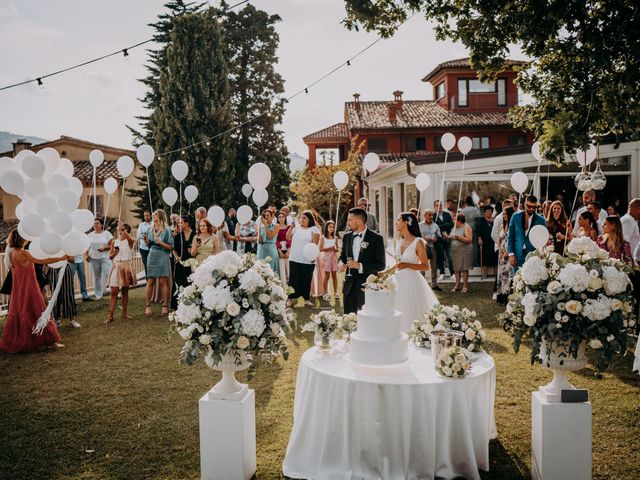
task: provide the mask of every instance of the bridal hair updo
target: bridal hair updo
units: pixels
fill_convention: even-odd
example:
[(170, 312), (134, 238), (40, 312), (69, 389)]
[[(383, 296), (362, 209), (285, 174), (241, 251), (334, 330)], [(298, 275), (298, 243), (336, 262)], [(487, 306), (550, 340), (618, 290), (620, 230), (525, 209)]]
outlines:
[(411, 212), (403, 212), (399, 215), (403, 221), (407, 223), (407, 228), (410, 234), (421, 239), (422, 235), (420, 229), (418, 220), (415, 214)]

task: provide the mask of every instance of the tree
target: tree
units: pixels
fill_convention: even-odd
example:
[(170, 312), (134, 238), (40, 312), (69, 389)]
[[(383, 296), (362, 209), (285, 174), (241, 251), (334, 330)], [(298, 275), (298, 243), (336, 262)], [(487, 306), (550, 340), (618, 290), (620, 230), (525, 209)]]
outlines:
[[(171, 164), (181, 158), (189, 165), (190, 171), (187, 182), (196, 185), (199, 191), (198, 203), (207, 206), (212, 204), (231, 205), (235, 195), (233, 185), (235, 176), (234, 165), (234, 154), (228, 130), (232, 129), (229, 80), (221, 27), (214, 16), (207, 12), (199, 13), (185, 13), (173, 19), (174, 27), (166, 53), (167, 67), (165, 71), (160, 72), (160, 103), (150, 116), (149, 123), (157, 150), (163, 152), (177, 151), (156, 159), (153, 180), (157, 192), (175, 182), (171, 175)], [(182, 147), (199, 143), (204, 142), (196, 147), (181, 151)], [(203, 143), (210, 137), (218, 137), (210, 142)]]
[(472, 65), (478, 69), (483, 79), (491, 78), (504, 67), (512, 45), (518, 46), (531, 60), (527, 65), (520, 67), (517, 82), (523, 91), (532, 95), (535, 100), (532, 104), (515, 108), (512, 112), (516, 126), (530, 130), (541, 140), (546, 157), (551, 160), (560, 160), (565, 152), (573, 152), (609, 135), (618, 141), (640, 137), (640, 36), (638, 30), (640, 11), (636, 0), (617, 0), (606, 2), (575, 0), (555, 0), (544, 2), (517, 0), (506, 2), (498, 0), (345, 0), (347, 12), (344, 22), (349, 29), (377, 30), (384, 38), (393, 35), (398, 26), (412, 13), (421, 12), (429, 19), (436, 21), (437, 38), (459, 40), (470, 49)]

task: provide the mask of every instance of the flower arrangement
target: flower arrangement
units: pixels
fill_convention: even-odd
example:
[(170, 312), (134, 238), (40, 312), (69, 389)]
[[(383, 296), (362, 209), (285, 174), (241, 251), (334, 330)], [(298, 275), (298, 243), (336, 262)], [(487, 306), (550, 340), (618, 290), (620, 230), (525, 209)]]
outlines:
[(398, 287), (395, 279), (393, 275), (394, 271), (388, 271), (388, 272), (379, 274), (379, 275), (372, 274), (368, 276), (365, 283), (363, 283), (363, 289), (366, 289), (374, 291), (396, 291)]
[[(241, 256), (232, 251), (224, 251), (207, 259), (199, 265), (191, 276), (192, 284), (180, 290), (178, 308), (170, 317), (175, 329), (185, 341), (180, 353), (181, 362), (191, 365), (201, 356), (209, 367), (213, 368), (221, 362), (224, 355), (233, 354), (237, 364), (245, 357), (252, 361), (254, 356), (268, 363), (281, 354), (286, 361), (288, 357), (286, 337), (296, 316), (286, 307), (287, 294), (280, 281), (266, 261), (257, 261), (254, 255), (248, 254)], [(253, 374), (253, 363), (249, 369), (249, 377)]]
[(446, 377), (455, 378), (463, 378), (471, 369), (471, 363), (469, 359), (470, 354), (469, 351), (462, 347), (458, 346), (453, 346), (444, 349), (439, 355), (436, 361), (435, 368), (438, 373)]
[(416, 346), (431, 348), (430, 335), (434, 329), (449, 330), (458, 331), (463, 333), (462, 346), (470, 352), (483, 350), (483, 346), (486, 340), (486, 333), (483, 328), (481, 323), (476, 317), (476, 312), (465, 308), (460, 309), (457, 305), (449, 306), (437, 304), (429, 311), (424, 314), (422, 319), (414, 321), (412, 328), (409, 333), (409, 337)]
[(331, 338), (337, 339), (350, 334), (356, 329), (357, 321), (357, 317), (355, 313), (342, 315), (337, 313), (333, 310), (325, 310), (311, 316), (309, 321), (301, 327), (303, 332), (314, 332), (318, 345), (324, 348), (329, 348)]
[[(498, 316), (504, 327), (513, 337), (513, 348), (517, 353), (524, 337), (529, 336), (532, 341), (531, 363), (542, 362), (540, 355), (543, 340), (552, 352), (561, 345), (573, 358), (577, 358), (579, 346), (583, 342), (587, 342), (591, 348), (598, 351), (596, 367), (599, 374), (605, 371), (614, 353), (625, 353), (627, 346), (626, 328), (636, 323), (632, 318), (633, 300), (628, 274), (632, 269), (620, 261), (609, 257), (608, 253), (600, 248), (589, 237), (581, 237), (570, 241), (565, 257), (546, 250), (532, 252), (514, 278), (514, 292), (509, 298), (505, 313)], [(566, 357), (566, 352), (558, 355)]]

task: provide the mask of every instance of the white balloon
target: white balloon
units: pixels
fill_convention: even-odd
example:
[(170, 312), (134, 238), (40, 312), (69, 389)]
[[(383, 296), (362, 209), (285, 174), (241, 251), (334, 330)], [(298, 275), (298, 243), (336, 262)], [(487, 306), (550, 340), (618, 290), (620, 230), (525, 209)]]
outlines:
[(45, 172), (45, 163), (42, 158), (36, 155), (29, 155), (23, 159), (21, 166), (22, 170), (27, 177), (31, 178), (38, 179), (42, 178)]
[(4, 172), (0, 176), (0, 188), (9, 194), (13, 195), (22, 196), (25, 190), (25, 179), (22, 174), (17, 171), (12, 170)]
[(74, 172), (74, 166), (72, 162), (66, 158), (61, 158), (59, 165), (55, 172), (56, 173), (68, 178), (73, 176)]
[(262, 190), (266, 189), (269, 184), (271, 180), (271, 172), (268, 166), (263, 163), (259, 162), (254, 164), (249, 168), (248, 175), (248, 179), (250, 184), (254, 190)]
[(69, 188), (72, 190), (80, 197), (82, 196), (84, 189), (84, 187), (81, 181), (81, 180), (76, 177), (71, 177), (69, 180)]
[(38, 237), (30, 235), (25, 231), (22, 222), (19, 222), (17, 228), (18, 232), (22, 238), (28, 241), (33, 241), (37, 239)]
[(188, 174), (188, 167), (187, 163), (181, 160), (178, 160), (173, 163), (171, 167), (171, 172), (173, 176), (178, 182), (182, 182)]
[(586, 164), (588, 165), (594, 161), (596, 159), (597, 155), (597, 148), (596, 146), (592, 144), (586, 152)]
[(111, 195), (112, 194), (116, 191), (118, 186), (118, 182), (112, 177), (108, 177), (105, 181), (104, 184), (104, 188), (107, 194)]
[(54, 173), (47, 181), (48, 189), (50, 194), (55, 196), (61, 191), (65, 189), (69, 188), (69, 179), (66, 177), (58, 173)]
[(218, 227), (224, 222), (225, 216), (224, 210), (220, 207), (216, 205), (210, 208), (207, 213), (207, 219), (211, 222), (213, 226)]
[(64, 236), (68, 234), (72, 230), (73, 226), (73, 218), (71, 214), (67, 212), (61, 211), (57, 211), (52, 217), (50, 221), (51, 227), (53, 231), (59, 235)]
[(22, 150), (15, 155), (13, 159), (17, 169), (21, 169), (21, 164), (24, 159), (28, 156), (36, 153), (30, 150), (26, 149)]
[(101, 165), (104, 161), (104, 155), (102, 151), (97, 149), (95, 149), (90, 152), (89, 157), (90, 162), (93, 167), (96, 168)]
[(243, 185), (241, 190), (243, 195), (246, 197), (252, 196), (251, 195), (253, 191), (253, 187), (249, 184), (247, 183)]
[(40, 216), (36, 214), (32, 213), (25, 216), (20, 222), (23, 226), (25, 232), (29, 235), (35, 237), (40, 237), (44, 233), (45, 229), (45, 224), (44, 219)]
[(590, 164), (595, 160), (597, 153), (597, 148), (593, 145), (591, 145), (588, 150), (584, 151), (585, 150), (576, 150), (576, 159), (581, 166), (585, 167)]
[(309, 243), (303, 247), (303, 255), (306, 260), (310, 262), (312, 262), (316, 260), (319, 254), (319, 248), (317, 244), (313, 243)]
[(20, 202), (22, 203), (17, 204), (15, 210), (15, 215), (18, 220), (22, 220), (26, 214), (24, 211), (24, 207), (23, 203), (25, 202)]
[(257, 207), (262, 207), (268, 200), (268, 194), (266, 190), (254, 190), (253, 195), (252, 193), (252, 198)]
[(35, 206), (35, 210), (42, 218), (47, 219), (51, 218), (59, 210), (58, 205), (55, 199), (51, 196), (47, 195), (43, 195), (37, 199)]
[(187, 202), (190, 203), (194, 202), (197, 199), (199, 192), (196, 186), (192, 185), (190, 185), (185, 188), (184, 192), (184, 196)]
[(363, 162), (365, 168), (368, 172), (372, 173), (378, 168), (380, 164), (380, 160), (378, 155), (374, 152), (370, 152), (365, 155)]
[(57, 196), (57, 202), (61, 210), (65, 212), (71, 213), (76, 210), (79, 204), (79, 195), (74, 191), (70, 187), (59, 192)]
[(136, 154), (137, 158), (141, 165), (145, 167), (149, 167), (153, 162), (155, 153), (153, 148), (150, 145), (144, 144), (137, 148)]
[(517, 192), (521, 194), (525, 192), (527, 188), (528, 184), (528, 178), (526, 174), (522, 172), (515, 172), (511, 177), (511, 185), (513, 189)]
[(537, 225), (530, 229), (529, 235), (529, 239), (532, 245), (537, 249), (544, 247), (549, 241), (549, 232), (546, 226), (541, 225)]
[(31, 241), (28, 249), (30, 254), (35, 258), (40, 259), (44, 259), (48, 258), (47, 253), (42, 249), (41, 244), (41, 238), (37, 238)]
[(10, 171), (14, 171), (16, 168), (16, 164), (15, 164), (13, 159), (9, 157), (1, 157), (0, 160), (0, 176), (5, 172)]
[(37, 214), (36, 205), (36, 201), (30, 198), (26, 198), (16, 206), (15, 213), (17, 219), (22, 220), (26, 215), (31, 214)]
[(133, 171), (135, 167), (133, 160), (128, 156), (121, 156), (117, 161), (116, 166), (118, 171), (120, 175), (124, 178), (128, 177)]
[(416, 180), (416, 188), (421, 192), (425, 191), (429, 186), (431, 182), (430, 176), (426, 173), (422, 172), (417, 175)]
[(45, 177), (49, 176), (59, 169), (61, 161), (58, 151), (50, 147), (46, 147), (46, 148), (39, 150), (37, 154), (45, 163), (45, 171), (44, 175)]
[(163, 190), (162, 195), (163, 200), (167, 205), (172, 206), (175, 204), (178, 199), (178, 194), (174, 187), (168, 187)]
[(92, 212), (87, 209), (79, 209), (72, 212), (73, 229), (78, 232), (85, 232), (91, 229), (95, 218)]
[(472, 142), (471, 138), (470, 138), (466, 136), (462, 136), (458, 141), (458, 148), (460, 152), (464, 155), (468, 154), (471, 150), (473, 146), (473, 142)]
[(333, 182), (336, 189), (340, 190), (344, 189), (347, 185), (349, 181), (349, 179), (348, 174), (344, 171), (340, 170), (335, 173), (333, 177)]
[(250, 221), (253, 217), (253, 212), (250, 206), (246, 205), (243, 205), (238, 208), (236, 215), (238, 221), (240, 225), (243, 225)]
[(86, 251), (84, 238), (86, 235), (81, 233), (73, 232), (64, 237), (62, 244), (63, 244), (63, 249), (65, 253), (70, 256), (77, 256), (81, 255)]
[(452, 133), (448, 132), (443, 134), (440, 141), (441, 145), (445, 151), (450, 151), (454, 147), (456, 143), (456, 139), (454, 135)]
[(40, 239), (40, 247), (46, 254), (53, 255), (60, 251), (62, 248), (62, 237), (53, 232), (48, 232), (44, 233)]
[(33, 199), (35, 199), (47, 194), (48, 190), (47, 185), (42, 179), (29, 178), (25, 183), (25, 195)]
[(531, 151), (532, 155), (538, 162), (539, 164), (542, 160), (542, 156), (540, 150), (540, 144), (539, 142), (535, 142), (532, 146)]

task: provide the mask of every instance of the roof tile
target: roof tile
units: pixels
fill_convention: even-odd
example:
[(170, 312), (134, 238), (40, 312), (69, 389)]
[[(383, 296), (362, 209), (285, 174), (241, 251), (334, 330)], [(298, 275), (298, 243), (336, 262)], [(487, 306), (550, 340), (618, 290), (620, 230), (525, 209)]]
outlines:
[(338, 123), (308, 135), (303, 138), (303, 141), (323, 140), (327, 141), (333, 139), (337, 141), (349, 141), (349, 132), (346, 123)]

